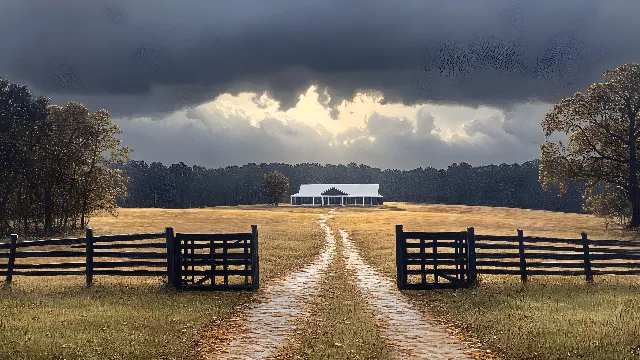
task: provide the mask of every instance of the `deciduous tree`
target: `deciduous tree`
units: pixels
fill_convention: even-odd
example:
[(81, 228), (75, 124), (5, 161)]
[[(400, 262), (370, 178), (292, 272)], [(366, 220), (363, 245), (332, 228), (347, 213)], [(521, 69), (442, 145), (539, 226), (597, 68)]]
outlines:
[(24, 234), (61, 232), (86, 225), (88, 216), (97, 211), (113, 211), (116, 206), (116, 197), (126, 194), (126, 179), (122, 170), (113, 165), (125, 163), (128, 159), (129, 149), (120, 145), (120, 129), (112, 123), (106, 110), (91, 112), (82, 104), (71, 102), (64, 106), (49, 106), (48, 98), (34, 98), (26, 87), (12, 84), (6, 79), (0, 79), (0, 170), (3, 175), (0, 179), (0, 231), (6, 234), (9, 230)]
[(277, 171), (267, 173), (263, 175), (263, 186), (264, 194), (269, 202), (267, 203), (277, 206), (279, 202), (283, 200), (284, 196), (286, 195), (289, 190), (289, 179), (283, 174)]
[[(630, 226), (636, 228), (640, 226), (640, 188), (638, 182), (639, 161), (638, 156), (638, 138), (640, 134), (638, 119), (640, 108), (640, 64), (626, 64), (603, 73), (604, 82), (592, 84), (585, 93), (577, 93), (556, 103), (553, 109), (547, 113), (542, 123), (547, 141), (541, 145), (540, 181), (546, 189), (555, 184), (564, 192), (569, 180), (580, 180), (586, 182), (585, 197), (593, 196), (595, 189), (606, 188), (608, 194), (619, 192), (624, 195), (630, 206), (631, 214)], [(557, 133), (562, 133), (568, 137), (567, 141), (552, 140), (552, 136)]]

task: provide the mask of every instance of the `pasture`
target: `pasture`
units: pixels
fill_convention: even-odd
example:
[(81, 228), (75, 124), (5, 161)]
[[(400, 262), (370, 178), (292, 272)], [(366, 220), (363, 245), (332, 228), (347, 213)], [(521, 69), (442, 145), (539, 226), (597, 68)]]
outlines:
[[(229, 341), (240, 313), (250, 304), (265, 303), (265, 310), (270, 311), (268, 301), (250, 292), (175, 292), (164, 289), (161, 278), (95, 277), (92, 287), (84, 288), (84, 276), (65, 276), (46, 278), (16, 276), (11, 287), (0, 288), (0, 359), (172, 359), (197, 358)], [(402, 292), (429, 319), (435, 319), (459, 339), (482, 343), (483, 355), (476, 354), (476, 359), (503, 355), (511, 359), (634, 359), (640, 340), (640, 277), (596, 276), (593, 284), (586, 284), (583, 277), (531, 276), (528, 283), (521, 284), (518, 276), (480, 275), (478, 287), (469, 289)], [(623, 234), (605, 231), (602, 221), (592, 216), (517, 209), (390, 203), (378, 208), (338, 208), (326, 223), (337, 239), (331, 257), (327, 258), (318, 289), (310, 299), (309, 314), (296, 319), (296, 327), (277, 355), (281, 358), (392, 358), (395, 344), (384, 336), (384, 327), (377, 324), (365, 291), (355, 286), (356, 276), (347, 256), (342, 256), (345, 246), (339, 238), (339, 230), (345, 230), (364, 261), (389, 279), (395, 281), (395, 224), (403, 224), (407, 231), (461, 231), (472, 225), (478, 234), (513, 235), (519, 227), (526, 235), (578, 238), (582, 230), (588, 232), (590, 238), (619, 239)], [(158, 232), (171, 225), (178, 232), (246, 232), (251, 224), (257, 224), (259, 230), (261, 282), (266, 285), (308, 266), (325, 252), (325, 233), (316, 221), (328, 208), (242, 206), (238, 207), (179, 210), (155, 209), (120, 209), (118, 217), (100, 216), (92, 218), (90, 225), (96, 235)], [(309, 283), (302, 281), (298, 285), (306, 288)], [(278, 296), (270, 298), (277, 305)], [(420, 339), (428, 345), (430, 338)]]
[[(527, 284), (521, 284), (518, 276), (479, 275), (479, 286), (470, 289), (424, 291), (405, 291), (424, 312), (435, 314), (444, 322), (465, 330), (466, 334), (476, 336), (492, 348), (498, 350), (511, 359), (636, 359), (640, 339), (640, 276), (596, 276), (593, 285), (586, 284), (583, 277), (531, 276)], [(602, 220), (592, 216), (506, 208), (430, 205), (390, 204), (378, 209), (348, 209), (341, 212), (330, 225), (348, 230), (365, 260), (391, 278), (395, 278), (395, 237), (393, 224), (403, 224), (405, 229), (413, 231), (460, 231), (473, 225), (477, 234), (514, 235), (519, 227), (528, 235), (550, 237), (579, 238), (581, 230), (588, 232), (590, 238), (607, 239), (625, 238), (620, 232), (605, 232)]]
[[(92, 287), (84, 288), (84, 276), (34, 277), (16, 276), (11, 287), (0, 288), (0, 359), (160, 359), (183, 358), (194, 346), (200, 332), (216, 320), (231, 317), (233, 308), (244, 305), (253, 295), (247, 292), (172, 292), (164, 289), (160, 278), (95, 277)], [(106, 215), (92, 218), (90, 225), (96, 235), (109, 234), (159, 232), (169, 225), (182, 232), (246, 232), (250, 224), (258, 224), (260, 233), (261, 278), (266, 282), (308, 262), (319, 252), (323, 237), (314, 220), (325, 210), (257, 207), (178, 210), (150, 209), (120, 209), (117, 218)]]

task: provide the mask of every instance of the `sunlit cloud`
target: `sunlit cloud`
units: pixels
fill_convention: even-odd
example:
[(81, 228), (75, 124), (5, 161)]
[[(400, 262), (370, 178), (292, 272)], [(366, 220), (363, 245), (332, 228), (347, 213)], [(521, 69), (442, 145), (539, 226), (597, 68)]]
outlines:
[[(427, 103), (414, 105), (384, 104), (382, 94), (358, 94), (350, 101), (342, 101), (336, 118), (332, 118), (327, 100), (331, 93), (312, 85), (299, 96), (298, 104), (284, 111), (277, 101), (266, 94), (242, 93), (236, 95), (224, 94), (209, 102), (190, 109), (177, 111), (156, 120), (146, 117), (120, 118), (115, 121), (125, 129), (124, 142), (136, 149), (133, 157), (146, 160), (168, 162), (187, 161), (204, 166), (223, 166), (253, 162), (301, 162), (346, 163), (353, 161), (386, 168), (443, 167), (451, 163), (465, 161), (476, 164), (528, 161), (538, 156), (538, 146), (542, 138), (540, 122), (544, 113), (550, 109), (550, 104), (524, 104), (512, 107), (508, 111), (490, 107), (447, 106)], [(165, 148), (166, 141), (176, 144)]]

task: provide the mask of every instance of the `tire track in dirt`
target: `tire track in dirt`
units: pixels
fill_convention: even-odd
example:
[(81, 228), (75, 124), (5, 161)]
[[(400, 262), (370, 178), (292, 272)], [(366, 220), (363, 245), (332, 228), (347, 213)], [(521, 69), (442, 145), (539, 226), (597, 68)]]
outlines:
[(318, 223), (325, 233), (326, 244), (324, 249), (314, 262), (301, 270), (295, 272), (275, 283), (267, 285), (260, 291), (258, 303), (250, 307), (238, 316), (242, 323), (239, 329), (230, 329), (234, 334), (226, 334), (226, 338), (232, 339), (226, 346), (218, 344), (214, 353), (203, 354), (202, 359), (265, 359), (276, 354), (279, 347), (285, 344), (296, 327), (296, 320), (309, 315), (309, 300), (319, 291), (320, 283), (335, 255), (335, 239), (331, 229), (325, 224), (333, 215), (333, 210), (321, 216)]
[(363, 261), (357, 250), (346, 231), (339, 230), (343, 243), (343, 255), (346, 260), (346, 266), (354, 271), (357, 284), (382, 327), (383, 336), (388, 340), (394, 350), (394, 357), (400, 359), (475, 359), (470, 348), (438, 326), (431, 323), (420, 312), (415, 309), (405, 296), (398, 291), (395, 284)]

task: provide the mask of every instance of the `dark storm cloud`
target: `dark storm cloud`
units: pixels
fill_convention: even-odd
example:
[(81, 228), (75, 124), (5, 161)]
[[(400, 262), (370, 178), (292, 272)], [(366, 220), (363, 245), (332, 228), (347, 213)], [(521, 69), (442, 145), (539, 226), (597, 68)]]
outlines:
[(0, 2), (0, 70), (12, 80), (26, 83), (62, 102), (82, 98), (89, 106), (106, 108), (117, 114), (166, 112), (203, 102), (227, 91), (268, 91), (287, 107), (296, 103), (298, 94), (312, 83), (329, 87), (333, 104), (361, 89), (383, 90), (387, 101), (433, 101), (476, 105), (482, 103), (503, 106), (534, 98), (551, 101), (584, 88), (606, 68), (639, 59), (640, 47), (635, 46), (640, 25), (636, 20), (640, 2), (633, 0), (542, 0), (534, 1), (512, 0), (407, 1), (389, 0), (346, 1), (330, 0), (284, 1), (144, 0), (114, 1), (94, 0), (22, 0)]

